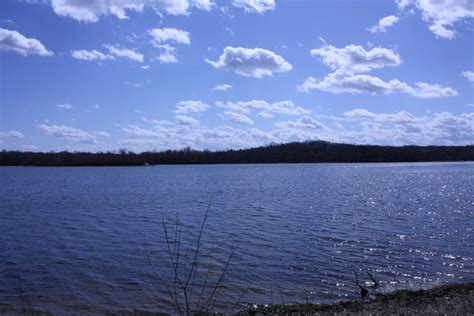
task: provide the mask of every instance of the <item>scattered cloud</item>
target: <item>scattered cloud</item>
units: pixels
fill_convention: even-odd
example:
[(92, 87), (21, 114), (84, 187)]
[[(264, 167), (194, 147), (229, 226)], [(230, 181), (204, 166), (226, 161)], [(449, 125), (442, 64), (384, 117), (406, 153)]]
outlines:
[(190, 38), (190, 33), (179, 29), (171, 28), (156, 28), (148, 30), (149, 36), (150, 34), (152, 38), (151, 43), (160, 50), (160, 54), (155, 59), (160, 61), (160, 63), (166, 63), (164, 64), (175, 63), (179, 62), (176, 56), (176, 48), (168, 44), (164, 44), (164, 42), (170, 42), (178, 44), (184, 44), (188, 45), (191, 43)]
[(271, 76), (276, 72), (286, 72), (292, 70), (293, 66), (282, 57), (269, 50), (258, 48), (253, 48), (233, 47), (227, 46), (217, 61), (212, 61), (208, 59), (204, 60), (215, 68), (233, 72), (242, 76), (260, 78), (267, 76)]
[(0, 28), (0, 50), (7, 51), (12, 51), (20, 54), (24, 56), (33, 55), (46, 56), (50, 56), (54, 55), (52, 51), (47, 50), (39, 40), (32, 38), (28, 38), (23, 35), (17, 31)]
[(124, 48), (120, 48), (109, 44), (103, 46), (110, 52), (107, 54), (103, 53), (94, 49), (92, 50), (72, 50), (70, 55), (74, 58), (82, 60), (91, 61), (97, 61), (112, 60), (116, 59), (115, 57), (127, 58), (139, 62), (143, 62), (145, 56), (133, 50)]
[(160, 54), (155, 58), (161, 63), (166, 64), (175, 63), (179, 62), (176, 56), (176, 48), (166, 44), (164, 45), (157, 45), (156, 47), (160, 49)]
[(271, 103), (264, 100), (249, 100), (251, 101), (225, 102), (216, 102), (216, 106), (220, 108), (224, 108), (235, 112), (239, 112), (243, 113), (248, 114), (253, 110), (259, 111), (259, 116), (264, 117), (270, 117), (274, 114), (297, 115), (302, 115), (311, 113), (311, 111), (295, 105), (292, 101), (287, 100)]
[(273, 0), (233, 0), (233, 5), (237, 7), (242, 8), (247, 12), (252, 13), (257, 13), (261, 14), (265, 12), (266, 11), (270, 11), (275, 9), (275, 1)]
[(82, 143), (93, 144), (99, 144), (97, 137), (104, 137), (106, 133), (107, 135), (106, 137), (111, 137), (105, 132), (99, 132), (89, 133), (77, 128), (61, 125), (51, 125), (41, 124), (37, 126), (44, 132), (48, 135), (63, 139), (69, 140)]
[(203, 102), (199, 101), (196, 101), (190, 100), (188, 101), (181, 101), (176, 104), (176, 108), (175, 113), (182, 114), (186, 114), (190, 112), (202, 112), (206, 111), (209, 107), (209, 105)]
[(161, 0), (122, 0), (118, 1), (102, 0), (87, 1), (67, 0), (51, 0), (51, 5), (55, 13), (61, 16), (69, 17), (77, 21), (85, 23), (93, 23), (99, 21), (101, 16), (112, 15), (120, 19), (128, 19), (127, 11), (142, 12), (145, 6), (154, 9), (157, 14), (166, 13), (172, 15), (188, 15), (191, 8), (195, 7), (201, 10), (210, 11), (215, 4), (209, 0), (181, 0), (177, 1)]
[(472, 136), (474, 112), (468, 113), (464, 113), (457, 115), (447, 112), (434, 113), (429, 116), (416, 116), (408, 112), (403, 111), (396, 113), (374, 113), (364, 109), (355, 109), (344, 113), (344, 115), (351, 124), (357, 124), (359, 130), (355, 132), (346, 131), (351, 137), (355, 143), (382, 144), (396, 145), (419, 144), (423, 145), (440, 144), (448, 145), (457, 144), (472, 144)]
[(398, 6), (402, 10), (408, 7), (415, 7), (422, 12), (422, 16), (423, 20), (431, 24), (428, 28), (438, 37), (448, 39), (454, 39), (457, 33), (454, 29), (454, 24), (466, 19), (474, 17), (474, 3), (470, 0), (395, 0)]
[(267, 119), (274, 118), (275, 115), (264, 111), (260, 111), (262, 112), (258, 112), (257, 115), (259, 117)]
[(229, 27), (224, 27), (223, 30), (227, 33), (232, 36), (234, 36), (234, 31)]
[(103, 46), (108, 50), (110, 54), (116, 57), (128, 58), (129, 59), (140, 62), (143, 62), (144, 58), (145, 57), (141, 54), (133, 50), (119, 47), (107, 44)]
[(100, 60), (114, 59), (113, 56), (107, 55), (104, 54), (96, 50), (86, 51), (88, 50), (73, 50), (72, 49), (71, 54), (72, 57), (77, 59), (89, 61)]
[(474, 72), (472, 71), (464, 71), (462, 74), (463, 76), (469, 80), (469, 81), (474, 82)]
[(224, 111), (222, 115), (230, 120), (235, 123), (250, 125), (254, 125), (254, 121), (251, 118), (244, 114), (239, 112), (228, 111)]
[(432, 84), (421, 82), (416, 82), (414, 87), (408, 88), (407, 93), (413, 96), (423, 98), (427, 98), (448, 97), (457, 96), (459, 92), (450, 87), (445, 87), (438, 84)]
[(269, 105), (269, 107), (262, 109), (265, 111), (269, 113), (273, 113), (291, 115), (298, 115), (307, 114), (311, 113), (311, 111), (295, 105), (292, 101), (286, 100), (284, 101), (275, 102)]
[(374, 95), (386, 95), (394, 93), (402, 93), (421, 98), (429, 98), (457, 96), (458, 92), (451, 87), (447, 87), (437, 84), (432, 84), (421, 82), (417, 82), (412, 86), (397, 79), (386, 81), (378, 77), (366, 74), (365, 73), (373, 70), (390, 66), (397, 66), (401, 64), (402, 60), (398, 54), (392, 50), (384, 48), (378, 47), (373, 48), (368, 51), (358, 45), (349, 45), (343, 48), (337, 48), (333, 46), (325, 44), (322, 48), (311, 50), (311, 55), (316, 56), (320, 56), (322, 62), (335, 72), (327, 74), (323, 79), (317, 79), (313, 77), (308, 77), (303, 84), (298, 86), (297, 90), (301, 92), (308, 92), (314, 89), (320, 90), (337, 94), (342, 93), (348, 93), (357, 94), (366, 93)]
[(292, 121), (280, 122), (276, 124), (277, 127), (286, 129), (289, 128), (302, 128), (319, 129), (323, 129), (324, 125), (309, 116), (303, 116), (298, 119), (294, 121)]
[[(138, 150), (163, 149), (177, 149), (189, 146), (200, 149), (247, 148), (268, 144), (272, 142), (279, 143), (322, 139), (334, 142), (356, 143), (361, 144), (404, 145), (414, 144), (429, 145), (471, 144), (474, 113), (453, 114), (448, 112), (430, 113), (426, 116), (417, 116), (405, 111), (389, 113), (376, 113), (361, 108), (345, 112), (342, 116), (304, 115), (293, 121), (282, 121), (275, 124), (273, 129), (264, 130), (254, 127), (253, 120), (242, 112), (231, 110), (221, 114), (222, 117), (240, 123), (236, 126), (206, 126), (185, 118), (175, 124), (167, 121), (159, 120), (146, 120), (146, 126), (132, 125), (122, 128), (127, 137), (119, 142), (123, 145)], [(336, 126), (333, 130), (327, 126)]]
[(62, 103), (64, 104), (57, 104), (56, 107), (62, 109), (69, 110), (73, 109), (73, 106), (71, 104), (67, 103)]
[(212, 91), (222, 91), (224, 92), (229, 90), (232, 89), (232, 85), (228, 84), (219, 84), (215, 85), (212, 89)]
[(24, 138), (24, 134), (18, 131), (12, 130), (10, 131), (0, 131), (0, 138)]
[(382, 32), (386, 32), (386, 30), (387, 28), (392, 26), (399, 21), (399, 17), (392, 15), (381, 18), (378, 23), (378, 24), (370, 28), (369, 31), (373, 33)]
[(179, 115), (177, 116), (176, 117), (176, 121), (178, 125), (191, 126), (197, 126), (199, 125), (199, 121), (196, 119), (192, 117), (185, 115)]
[(325, 44), (323, 47), (311, 50), (310, 55), (320, 57), (322, 62), (328, 66), (331, 70), (341, 70), (345, 72), (355, 73), (362, 72), (368, 72), (374, 69), (382, 68), (392, 66), (399, 66), (403, 61), (397, 53), (390, 49), (378, 47), (373, 48), (368, 51), (359, 45), (349, 45), (343, 48), (337, 48), (331, 45)]
[(125, 84), (124, 85), (132, 86), (133, 87), (140, 87), (141, 85), (141, 84), (134, 82), (127, 81), (123, 83)]
[(322, 79), (317, 79), (313, 77), (308, 77), (304, 83), (297, 88), (301, 92), (308, 92), (314, 89), (330, 92), (335, 94), (344, 93), (359, 94), (366, 93), (374, 95), (386, 95), (394, 93), (402, 93), (421, 98), (451, 97), (458, 95), (457, 91), (452, 88), (442, 86), (438, 84), (432, 84), (421, 82), (416, 82), (414, 87), (397, 79), (385, 81), (378, 77), (365, 74), (354, 74), (337, 71), (327, 75)]
[(111, 136), (110, 134), (104, 131), (96, 131), (98, 132), (93, 132), (93, 134), (99, 137), (101, 137), (110, 138)]
[(172, 42), (180, 44), (185, 44), (189, 45), (191, 43), (190, 36), (189, 32), (184, 31), (179, 29), (171, 28), (156, 28), (148, 30), (148, 32), (152, 37), (152, 43), (155, 45), (159, 45), (164, 42)]

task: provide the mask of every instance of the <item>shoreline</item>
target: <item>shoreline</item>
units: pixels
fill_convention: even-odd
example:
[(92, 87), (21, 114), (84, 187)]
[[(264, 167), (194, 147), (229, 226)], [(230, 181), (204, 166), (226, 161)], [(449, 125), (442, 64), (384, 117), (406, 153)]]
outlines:
[(125, 167), (144, 168), (164, 166), (198, 166), (235, 165), (239, 166), (244, 165), (306, 165), (304, 164), (313, 165), (333, 165), (331, 164), (340, 165), (364, 165), (375, 164), (379, 165), (386, 164), (395, 164), (393, 165), (407, 164), (470, 164), (474, 163), (474, 159), (472, 160), (437, 160), (405, 161), (377, 161), (369, 162), (371, 161), (355, 162), (255, 162), (233, 163), (168, 163), (125, 165), (112, 164), (102, 165), (86, 164), (88, 165), (45, 165), (37, 164), (39, 165), (31, 164), (24, 165), (16, 164), (0, 164), (0, 167), (13, 167), (36, 168), (72, 168), (89, 167), (94, 168), (119, 167), (117, 168)]
[(396, 314), (407, 315), (423, 314), (436, 315), (467, 315), (474, 312), (474, 283), (465, 283), (461, 284), (449, 284), (440, 286), (426, 290), (419, 290), (415, 291), (407, 290), (401, 290), (384, 294), (376, 293), (374, 299), (370, 300), (356, 300), (317, 304), (313, 303), (303, 303), (272, 305), (266, 306), (260, 305), (238, 313), (237, 315), (346, 315), (392, 315)]
[[(414, 315), (418, 314), (429, 315), (470, 315), (474, 310), (474, 282), (458, 284), (447, 284), (425, 290), (400, 290), (389, 293), (375, 293), (375, 298), (368, 300), (353, 300), (330, 303), (301, 303), (262, 305), (242, 310), (236, 313), (211, 313), (215, 315), (233, 315), (237, 316), (254, 315)], [(52, 312), (32, 309), (4, 310), (0, 309), (0, 315), (49, 315), (56, 315)], [(122, 311), (118, 313), (106, 313), (108, 314), (154, 316), (171, 315), (163, 312), (154, 312), (139, 310), (132, 311)], [(98, 314), (90, 311), (69, 311), (74, 313)]]

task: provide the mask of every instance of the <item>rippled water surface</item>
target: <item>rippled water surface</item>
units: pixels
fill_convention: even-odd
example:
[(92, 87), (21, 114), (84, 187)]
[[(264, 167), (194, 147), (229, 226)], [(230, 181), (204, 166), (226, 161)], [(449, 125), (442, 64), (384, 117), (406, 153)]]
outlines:
[[(199, 225), (210, 201), (210, 209), (203, 233), (196, 279), (191, 281), (196, 299), (206, 277), (211, 285), (218, 280), (232, 251), (235, 251), (216, 295), (216, 309), (230, 311), (251, 303), (285, 303), (297, 301), (329, 301), (358, 297), (358, 290), (351, 280), (357, 270), (362, 281), (368, 279), (364, 271), (370, 271), (381, 284), (381, 291), (405, 288), (430, 287), (441, 283), (474, 281), (473, 245), (474, 181), (474, 163), (434, 164), (301, 164), (279, 165), (228, 165), (74, 168), (0, 168), (0, 310), (28, 307), (60, 313), (147, 310), (174, 311), (169, 289), (175, 279), (167, 248), (176, 249), (175, 236), (179, 232), (183, 273), (189, 270)], [(168, 244), (165, 237), (163, 222), (168, 229)]]

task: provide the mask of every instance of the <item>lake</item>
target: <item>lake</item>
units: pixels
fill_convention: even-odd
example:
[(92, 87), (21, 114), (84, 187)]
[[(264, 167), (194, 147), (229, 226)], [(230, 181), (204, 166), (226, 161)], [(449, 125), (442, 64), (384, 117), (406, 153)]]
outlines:
[[(219, 285), (210, 302), (215, 310), (234, 311), (254, 303), (320, 302), (359, 298), (359, 290), (352, 280), (356, 271), (361, 282), (369, 281), (367, 270), (380, 282), (380, 291), (426, 288), (442, 284), (474, 281), (473, 221), (474, 209), (474, 163), (409, 163), (405, 164), (285, 164), (263, 165), (187, 165), (179, 166), (42, 168), (0, 167), (0, 311), (26, 307), (60, 313), (82, 313), (125, 312), (135, 310), (175, 312), (174, 285), (185, 280), (195, 261), (195, 274), (189, 281), (189, 293), (196, 304), (206, 301), (215, 285)], [(198, 257), (194, 256), (201, 226), (203, 227)], [(176, 279), (172, 262), (179, 262)]]

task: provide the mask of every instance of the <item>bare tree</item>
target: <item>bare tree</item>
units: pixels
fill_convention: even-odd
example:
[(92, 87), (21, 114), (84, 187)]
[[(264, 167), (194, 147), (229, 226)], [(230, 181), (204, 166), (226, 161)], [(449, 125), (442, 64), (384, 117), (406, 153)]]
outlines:
[[(197, 227), (197, 236), (188, 231), (183, 232), (186, 228), (183, 222), (180, 219), (178, 212), (173, 224), (166, 223), (164, 216), (162, 216), (162, 223), (169, 261), (173, 274), (170, 280), (167, 281), (168, 293), (175, 307), (177, 313), (181, 315), (190, 315), (208, 313), (212, 311), (215, 305), (217, 294), (222, 285), (223, 280), (236, 249), (232, 250), (223, 267), (217, 275), (213, 272), (210, 264), (206, 265), (203, 261), (203, 257), (208, 257), (210, 262), (214, 257), (215, 248), (211, 248), (207, 254), (203, 254), (203, 234), (211, 207), (211, 202), (209, 202), (202, 221)], [(183, 233), (187, 233), (195, 238), (195, 240), (186, 244), (185, 238)]]

